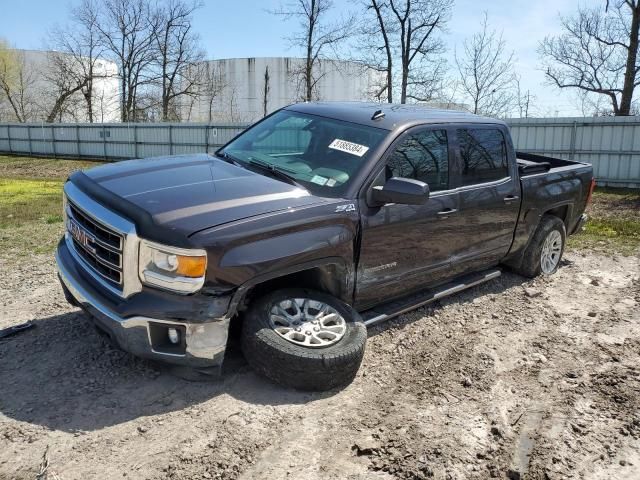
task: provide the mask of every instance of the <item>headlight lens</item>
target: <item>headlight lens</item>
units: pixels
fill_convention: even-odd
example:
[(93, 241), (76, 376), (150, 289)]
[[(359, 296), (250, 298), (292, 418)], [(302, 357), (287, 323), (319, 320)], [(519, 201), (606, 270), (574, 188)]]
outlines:
[(139, 274), (141, 281), (145, 284), (180, 293), (192, 293), (200, 289), (204, 283), (207, 262), (206, 251), (198, 249), (185, 249), (163, 245), (144, 240), (140, 242), (139, 261)]

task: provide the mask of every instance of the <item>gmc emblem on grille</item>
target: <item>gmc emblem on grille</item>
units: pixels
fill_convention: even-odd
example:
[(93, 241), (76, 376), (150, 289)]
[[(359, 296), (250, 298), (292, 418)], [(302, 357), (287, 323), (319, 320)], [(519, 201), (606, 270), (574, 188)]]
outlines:
[(88, 251), (94, 255), (95, 255), (95, 237), (88, 232), (72, 219), (68, 218), (67, 221), (67, 229), (73, 238)]

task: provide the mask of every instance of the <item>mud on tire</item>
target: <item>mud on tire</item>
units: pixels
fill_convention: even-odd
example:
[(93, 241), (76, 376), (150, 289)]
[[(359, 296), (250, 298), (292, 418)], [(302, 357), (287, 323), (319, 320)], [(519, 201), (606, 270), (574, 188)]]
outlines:
[[(362, 361), (366, 345), (367, 331), (359, 314), (349, 306), (328, 294), (308, 289), (283, 289), (268, 294), (252, 302), (244, 316), (241, 340), (242, 350), (247, 361), (253, 369), (280, 384), (294, 389), (321, 391), (343, 386), (351, 382), (356, 374)], [(324, 303), (339, 313), (345, 321), (346, 329), (343, 336), (337, 342), (327, 346), (310, 347), (300, 345), (286, 339), (274, 330), (269, 319), (270, 312), (275, 305), (286, 299), (304, 298)]]
[[(550, 215), (544, 215), (542, 218), (525, 251), (520, 266), (514, 269), (519, 274), (532, 278), (541, 274), (551, 275), (557, 271), (564, 249), (566, 241), (566, 231), (564, 223), (558, 217)], [(560, 234), (561, 244), (558, 261), (555, 267), (551, 272), (542, 272), (541, 263), (542, 252), (545, 240), (553, 230)]]

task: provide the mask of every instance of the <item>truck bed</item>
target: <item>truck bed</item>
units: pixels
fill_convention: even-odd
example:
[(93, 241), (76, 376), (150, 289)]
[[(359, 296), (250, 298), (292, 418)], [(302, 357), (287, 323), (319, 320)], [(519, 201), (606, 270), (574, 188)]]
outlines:
[(516, 154), (517, 161), (520, 177), (523, 177), (548, 172), (553, 169), (558, 169), (576, 166), (583, 166), (584, 164), (580, 162), (555, 158), (541, 155), (517, 151)]

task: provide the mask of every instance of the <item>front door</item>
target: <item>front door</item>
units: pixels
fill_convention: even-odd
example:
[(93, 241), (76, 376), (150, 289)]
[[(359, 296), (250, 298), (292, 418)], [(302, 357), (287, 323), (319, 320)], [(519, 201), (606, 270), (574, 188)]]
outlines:
[(359, 262), (357, 271), (356, 308), (361, 310), (434, 284), (446, 277), (450, 263), (451, 247), (457, 244), (458, 202), (458, 194), (451, 189), (449, 177), (450, 163), (449, 137), (450, 131), (444, 128), (434, 128), (416, 127), (398, 139), (378, 171), (372, 186), (383, 185), (388, 178), (395, 177), (411, 178), (426, 182), (430, 188), (430, 197), (424, 205), (389, 204), (371, 208), (364, 198), (361, 202), (362, 233)]

